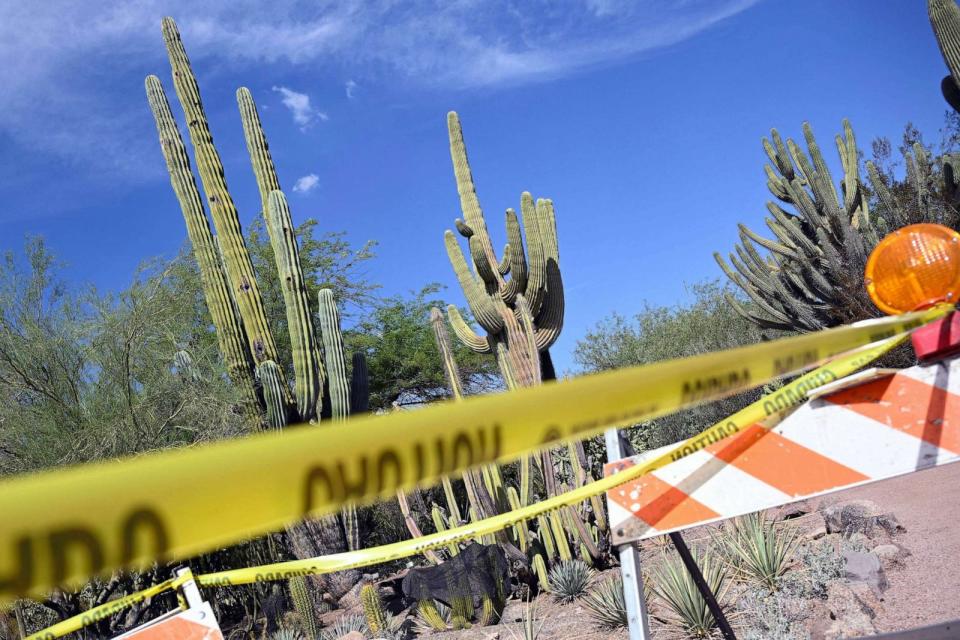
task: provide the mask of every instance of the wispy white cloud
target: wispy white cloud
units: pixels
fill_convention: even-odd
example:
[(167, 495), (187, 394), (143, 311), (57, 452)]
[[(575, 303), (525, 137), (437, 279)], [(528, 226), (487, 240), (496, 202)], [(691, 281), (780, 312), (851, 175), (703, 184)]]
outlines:
[(326, 113), (316, 109), (311, 104), (310, 98), (307, 94), (298, 92), (283, 86), (273, 86), (272, 90), (281, 94), (282, 98), (282, 102), (290, 111), (295, 122), (303, 131), (317, 119), (325, 121), (329, 119)]
[[(231, 76), (272, 73), (329, 87), (323, 71), (335, 68), (338, 76), (352, 78), (345, 87), (348, 100), (365, 77), (414, 87), (428, 85), (450, 90), (542, 81), (679, 43), (748, 8), (758, 0), (684, 0), (675, 2), (612, 0), (528, 0), (524, 2), (460, 0), (438, 3), (434, 0), (319, 0), (306, 4), (298, 0), (277, 0), (268, 4), (253, 0), (131, 0), (121, 3), (77, 3), (70, 0), (49, 0), (39, 3), (0, 2), (0, 133), (23, 150), (47, 153), (93, 175), (134, 180), (143, 178), (146, 154), (158, 153), (140, 82), (149, 72), (170, 78), (158, 25), (163, 14), (176, 16), (195, 70)], [(284, 101), (301, 128), (326, 116), (305, 96), (277, 84)], [(206, 92), (211, 82), (201, 78)]]
[(319, 183), (319, 178), (317, 174), (312, 173), (298, 178), (294, 185), (293, 190), (294, 192), (306, 194), (315, 189)]
[(358, 87), (358, 83), (351, 79), (346, 81), (345, 86), (345, 92), (348, 99), (354, 99), (356, 91)]

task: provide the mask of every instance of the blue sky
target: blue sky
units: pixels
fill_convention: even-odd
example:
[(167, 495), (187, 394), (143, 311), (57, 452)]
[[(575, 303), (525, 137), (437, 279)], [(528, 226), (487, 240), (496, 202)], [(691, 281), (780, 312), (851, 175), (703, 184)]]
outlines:
[(503, 242), (503, 209), (518, 206), (520, 191), (553, 198), (557, 209), (562, 266), (567, 292), (566, 327), (553, 353), (561, 369), (570, 369), (573, 344), (595, 322), (614, 311), (632, 314), (646, 301), (664, 305), (684, 299), (684, 284), (720, 275), (711, 254), (736, 242), (738, 221), (761, 228), (766, 193), (760, 139), (772, 127), (799, 138), (801, 121), (809, 120), (835, 167), (831, 140), (849, 116), (863, 151), (878, 134), (898, 140), (904, 124), (912, 120), (930, 140), (937, 140), (945, 109), (938, 83), (946, 72), (920, 1), (624, 1), (614, 0), (395, 2), (212, 1), (50, 2), (0, 4), (0, 249), (20, 249), (25, 234), (41, 234), (69, 265), (72, 282), (122, 288), (145, 257), (175, 255), (187, 235), (168, 181), (143, 90), (143, 77), (156, 73), (173, 96), (160, 30), (163, 14), (177, 18), (197, 75), (230, 186), (246, 224), (258, 213), (259, 201), (246, 154), (233, 92), (241, 85), (252, 89), (296, 220), (317, 217), (323, 230), (346, 230), (354, 243), (379, 240), (379, 255), (368, 273), (388, 294), (403, 293), (435, 280), (448, 285), (447, 298), (463, 302), (443, 250), (442, 234), (460, 214), (447, 145), (444, 114), (454, 108), (461, 116), (479, 194), (497, 245)]

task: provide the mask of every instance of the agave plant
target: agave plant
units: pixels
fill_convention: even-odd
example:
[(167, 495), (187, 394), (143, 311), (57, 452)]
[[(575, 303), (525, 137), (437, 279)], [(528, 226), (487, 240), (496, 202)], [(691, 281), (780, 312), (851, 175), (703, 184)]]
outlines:
[(305, 640), (304, 634), (297, 630), (288, 628), (284, 628), (275, 632), (270, 636), (270, 640)]
[(772, 592), (777, 590), (779, 580), (794, 564), (800, 540), (799, 530), (795, 527), (782, 523), (778, 524), (769, 519), (762, 513), (754, 513), (734, 519), (731, 525), (715, 536), (718, 546), (728, 562), (744, 580), (756, 583)]
[(604, 629), (614, 629), (626, 627), (628, 622), (621, 574), (616, 575), (601, 582), (591, 591), (584, 595), (581, 601), (587, 609), (590, 617), (598, 626)]
[[(707, 604), (682, 561), (677, 555), (664, 553), (658, 567), (652, 572), (653, 584), (650, 590), (667, 606), (668, 612), (663, 618), (665, 622), (680, 629), (689, 638), (709, 638), (716, 627), (716, 621)], [(707, 584), (720, 603), (728, 585), (728, 574), (725, 564), (706, 552), (694, 552), (693, 556), (702, 573)]]
[(366, 638), (370, 637), (369, 629), (365, 618), (363, 614), (348, 614), (341, 617), (332, 625), (328, 629), (324, 629), (321, 634), (321, 640), (337, 640), (351, 632), (355, 631), (360, 633)]
[(548, 581), (549, 590), (556, 600), (564, 603), (568, 603), (584, 595), (593, 579), (595, 574), (594, 570), (581, 560), (576, 559), (567, 561), (563, 561), (554, 566), (549, 572)]
[(442, 603), (431, 600), (425, 600), (418, 603), (412, 627), (413, 632), (417, 635), (423, 635), (438, 631), (443, 631), (450, 628), (451, 618), (451, 609)]

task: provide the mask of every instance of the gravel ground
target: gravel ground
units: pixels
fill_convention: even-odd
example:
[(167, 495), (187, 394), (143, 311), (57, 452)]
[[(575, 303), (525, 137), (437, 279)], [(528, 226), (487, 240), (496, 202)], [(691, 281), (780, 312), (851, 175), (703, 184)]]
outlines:
[(880, 632), (902, 630), (960, 618), (960, 462), (848, 490), (825, 498), (824, 502), (854, 499), (870, 499), (893, 514), (906, 530), (896, 535), (896, 542), (909, 550), (911, 554), (903, 560), (903, 566), (888, 571), (889, 588), (883, 593), (883, 610), (874, 622)]

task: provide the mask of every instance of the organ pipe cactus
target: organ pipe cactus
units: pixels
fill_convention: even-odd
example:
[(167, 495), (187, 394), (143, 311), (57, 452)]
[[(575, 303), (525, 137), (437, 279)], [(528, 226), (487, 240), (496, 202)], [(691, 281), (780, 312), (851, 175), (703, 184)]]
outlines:
[[(909, 198), (904, 199), (893, 193), (885, 178), (871, 161), (866, 163), (868, 183), (863, 182), (859, 168), (859, 153), (850, 122), (843, 121), (844, 134), (835, 138), (843, 174), (838, 185), (832, 177), (809, 124), (803, 123), (807, 154), (791, 139), (784, 140), (774, 128), (762, 144), (770, 161), (765, 167), (768, 188), (775, 199), (766, 203), (770, 216), (765, 221), (774, 238), (765, 237), (739, 224), (740, 241), (726, 261), (718, 252), (713, 256), (729, 279), (747, 295), (749, 306), (729, 295), (727, 301), (739, 314), (763, 328), (792, 331), (814, 331), (871, 317), (877, 313), (866, 295), (862, 276), (869, 251), (890, 230), (915, 222), (936, 222), (952, 226), (956, 221), (957, 187), (954, 156), (943, 156), (941, 170), (936, 172), (926, 150), (918, 143), (905, 153)], [(867, 197), (868, 191), (876, 195), (872, 212)]]

